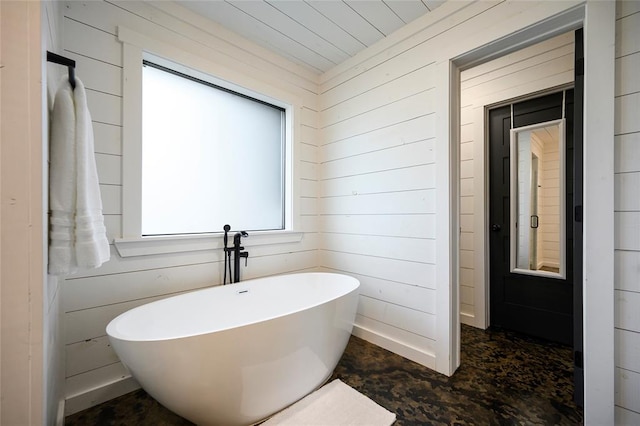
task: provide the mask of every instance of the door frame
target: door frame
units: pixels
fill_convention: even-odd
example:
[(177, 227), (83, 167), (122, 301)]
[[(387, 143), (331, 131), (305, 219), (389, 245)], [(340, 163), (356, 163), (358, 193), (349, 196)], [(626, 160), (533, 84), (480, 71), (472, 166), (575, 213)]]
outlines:
[(614, 100), (615, 2), (601, 2), (588, 0), (492, 42), (476, 46), (437, 64), (437, 79), (442, 101), (436, 104), (437, 138), (446, 144), (436, 152), (436, 162), (439, 166), (436, 176), (438, 189), (436, 215), (442, 222), (437, 231), (438, 248), (441, 254), (437, 263), (437, 304), (446, 312), (439, 313), (437, 327), (436, 370), (453, 374), (460, 362), (460, 335), (458, 262), (459, 232), (459, 190), (460, 92), (460, 70), (501, 56), (560, 34), (580, 28), (584, 28), (584, 155), (583, 168), (584, 172), (583, 231), (583, 291), (585, 424), (611, 424), (614, 420), (614, 220), (613, 210)]

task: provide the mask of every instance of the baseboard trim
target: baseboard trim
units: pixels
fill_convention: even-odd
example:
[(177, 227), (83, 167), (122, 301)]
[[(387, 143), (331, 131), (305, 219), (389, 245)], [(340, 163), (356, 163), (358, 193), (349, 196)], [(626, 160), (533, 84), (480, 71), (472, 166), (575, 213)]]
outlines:
[(132, 376), (127, 376), (122, 378), (95, 388), (86, 391), (75, 395), (67, 396), (66, 400), (63, 402), (64, 406), (63, 412), (65, 417), (89, 408), (131, 392), (140, 388), (138, 383)]
[(412, 361), (416, 362), (429, 368), (435, 370), (436, 361), (435, 354), (425, 351), (398, 341), (388, 336), (383, 335), (369, 329), (356, 325), (354, 325), (352, 333), (355, 336), (388, 350)]
[(475, 327), (477, 327), (475, 321), (476, 323), (476, 320), (475, 315), (470, 314), (462, 312), (460, 312), (460, 322), (463, 324)]
[(56, 426), (64, 426), (65, 416), (65, 400), (63, 399), (59, 401), (59, 403), (57, 409), (56, 417), (56, 421), (55, 422)]

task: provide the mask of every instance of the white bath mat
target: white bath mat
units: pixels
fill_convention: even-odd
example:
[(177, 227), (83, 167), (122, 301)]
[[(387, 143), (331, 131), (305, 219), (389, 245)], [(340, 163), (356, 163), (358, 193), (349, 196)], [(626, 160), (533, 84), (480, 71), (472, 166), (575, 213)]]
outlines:
[(390, 412), (373, 401), (337, 379), (318, 390), (277, 414), (262, 424), (264, 426), (344, 426), (348, 425), (375, 426), (388, 426), (395, 422), (396, 415)]

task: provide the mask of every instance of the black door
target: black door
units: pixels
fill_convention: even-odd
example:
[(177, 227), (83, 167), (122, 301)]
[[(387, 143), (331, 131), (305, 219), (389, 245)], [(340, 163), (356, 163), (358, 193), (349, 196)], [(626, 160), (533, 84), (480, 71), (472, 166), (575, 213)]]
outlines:
[[(571, 345), (573, 341), (573, 293), (574, 289), (573, 258), (573, 167), (574, 163), (573, 128), (574, 93), (573, 89), (494, 109), (489, 111), (490, 181), (490, 321), (492, 325)], [(566, 154), (565, 158), (566, 206), (565, 210), (566, 230), (566, 272), (564, 278), (512, 272), (510, 224), (511, 220), (510, 189), (510, 141), (511, 119), (515, 128), (557, 120), (563, 117), (564, 104)], [(519, 220), (518, 227), (538, 228), (538, 216), (531, 215), (531, 222)]]

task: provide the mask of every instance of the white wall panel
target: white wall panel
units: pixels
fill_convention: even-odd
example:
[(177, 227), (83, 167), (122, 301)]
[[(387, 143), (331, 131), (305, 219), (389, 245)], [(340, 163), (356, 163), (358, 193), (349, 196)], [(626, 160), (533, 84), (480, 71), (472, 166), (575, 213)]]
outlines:
[[(342, 82), (334, 86), (330, 82), (320, 88), (322, 95), (319, 101), (320, 111), (324, 111), (336, 105), (346, 101), (356, 96), (367, 92), (422, 68), (428, 68), (432, 66), (434, 62), (429, 62), (425, 63), (424, 59), (414, 55), (410, 50), (391, 60), (367, 70), (356, 78), (350, 79), (346, 79)], [(426, 88), (434, 86), (425, 80)], [(397, 67), (399, 62), (403, 63), (403, 68)]]
[(87, 89), (110, 94), (117, 96), (122, 96), (122, 67), (74, 53), (68, 52), (66, 56), (76, 61), (77, 77), (80, 78)]
[[(63, 23), (64, 27), (64, 48), (67, 52), (102, 61), (118, 67), (122, 67), (122, 48), (114, 33), (107, 33), (90, 26), (74, 20), (66, 18)], [(77, 69), (79, 76), (89, 73), (84, 70)]]
[(640, 132), (640, 120), (637, 119), (637, 111), (640, 110), (640, 92), (637, 92), (616, 97), (615, 102), (615, 135), (637, 132)]
[(615, 406), (615, 424), (619, 426), (635, 426), (640, 424), (640, 413), (623, 408), (619, 406)]
[(362, 235), (372, 235), (406, 237), (423, 238), (435, 238), (435, 216), (432, 214), (399, 214), (393, 216), (393, 220), (389, 220), (388, 216), (380, 214), (375, 214), (371, 215), (328, 215), (320, 217), (321, 229), (325, 232), (332, 233), (350, 233)]
[(316, 180), (308, 179), (303, 179), (302, 177), (299, 181), (299, 192), (301, 197), (316, 197), (318, 190), (318, 184)]
[(334, 250), (339, 252), (354, 253), (389, 259), (394, 259), (430, 263), (435, 263), (435, 239), (406, 238), (383, 236), (373, 236), (346, 234), (324, 233), (322, 238), (325, 247), (330, 247)]
[(640, 304), (640, 293), (628, 291), (615, 290), (615, 295), (616, 299), (615, 326), (618, 328), (639, 333), (640, 333), (640, 309), (636, 309)]
[(616, 58), (635, 53), (640, 52), (640, 14), (627, 10), (622, 13), (626, 15), (617, 21), (616, 26), (616, 45), (615, 54)]
[(121, 195), (122, 191), (121, 186), (115, 185), (104, 185), (100, 184), (100, 189), (103, 207), (103, 212), (105, 215), (112, 214), (121, 214), (122, 210), (122, 200)]
[(433, 338), (435, 335), (435, 315), (392, 304), (376, 299), (369, 298), (365, 296), (361, 296), (359, 301), (358, 314), (363, 316), (418, 335)]
[(627, 173), (619, 173), (615, 175), (615, 184), (614, 209), (617, 211), (640, 211), (640, 172), (631, 172)]
[(99, 275), (90, 277), (67, 280), (65, 287), (65, 296), (64, 305), (65, 311), (69, 312), (122, 302), (183, 291), (205, 286), (212, 285), (217, 277), (218, 265), (213, 263), (198, 264), (128, 272), (115, 275)]
[(365, 110), (363, 113), (346, 120), (327, 125), (322, 127), (323, 139), (326, 142), (333, 142), (369, 132), (373, 129), (379, 129), (424, 115), (433, 111), (434, 94), (434, 90), (423, 89), (417, 93), (406, 97), (392, 104), (383, 106), (379, 108), (371, 110)]
[(614, 156), (615, 178), (614, 207), (615, 211), (615, 300), (616, 354), (615, 399), (616, 406), (615, 419), (616, 425), (631, 425), (640, 423), (640, 366), (638, 362), (640, 351), (640, 271), (640, 176), (640, 126), (638, 116), (640, 109), (640, 75), (637, 70), (640, 65), (640, 2), (630, 1), (618, 1), (616, 5), (617, 15), (616, 29), (615, 142)]
[(621, 250), (629, 250), (640, 251), (640, 212), (636, 211), (626, 212), (614, 212), (615, 222), (615, 248)]
[(81, 341), (67, 346), (66, 357), (66, 370), (68, 376), (73, 376), (93, 370), (101, 367), (119, 362), (119, 358), (112, 349), (107, 336), (93, 338)]
[(317, 180), (318, 174), (317, 169), (317, 165), (315, 162), (305, 161), (301, 160), (299, 164), (299, 174), (301, 179)]
[[(405, 144), (400, 146), (336, 160), (323, 163), (322, 166), (321, 177), (323, 180), (346, 176), (352, 176), (381, 171), (412, 167), (426, 164), (430, 164), (434, 162), (434, 155), (433, 140), (429, 139), (413, 143)], [(423, 180), (417, 185), (423, 188), (428, 187)], [(433, 180), (429, 183), (433, 186)]]
[(323, 198), (320, 208), (320, 214), (388, 214), (392, 215), (399, 214), (415, 214), (434, 213), (435, 189), (428, 189), (426, 190), (419, 190), (399, 192), (332, 197)]
[(332, 143), (322, 140), (323, 144), (320, 148), (320, 155), (319, 159), (322, 163), (338, 159), (398, 146), (435, 137), (434, 118), (433, 114), (426, 114), (399, 123), (395, 123), (389, 126), (381, 128), (377, 128), (362, 134), (351, 137), (346, 137), (343, 139)]
[(386, 280), (433, 289), (435, 289), (435, 266), (430, 264), (391, 259), (379, 258), (364, 255), (325, 250), (321, 250), (319, 254), (322, 267), (355, 274), (364, 275)]
[(640, 132), (634, 133), (615, 136), (615, 172), (635, 172), (640, 171)]
[(319, 197), (352, 195), (365, 194), (369, 193), (414, 190), (429, 188), (435, 188), (435, 164), (408, 166), (405, 168), (367, 172), (354, 176), (341, 177), (323, 180), (320, 184)]
[(88, 89), (86, 92), (87, 94), (87, 101), (92, 120), (96, 122), (119, 126), (122, 124), (122, 99), (121, 97)]
[(116, 156), (116, 155), (97, 153), (96, 151), (95, 157), (99, 183), (101, 184), (116, 185), (122, 185), (121, 156)]
[(435, 290), (414, 285), (410, 285), (363, 275), (355, 274), (351, 274), (359, 280), (361, 285), (359, 289), (360, 295), (379, 300), (385, 301), (392, 304), (423, 312), (430, 313), (435, 312)]
[[(616, 368), (615, 382), (616, 404), (629, 410), (640, 413), (640, 373), (619, 368)], [(620, 424), (617, 420), (615, 424)]]
[(300, 197), (300, 215), (313, 215), (317, 213), (318, 209), (318, 202), (317, 198), (313, 197)]
[(627, 251), (617, 250), (614, 255), (615, 263), (615, 289), (640, 292), (640, 251)]
[(616, 19), (622, 18), (640, 11), (640, 3), (635, 0), (618, 0), (616, 3)]
[(316, 162), (318, 147), (310, 143), (301, 143), (295, 148), (299, 154), (301, 160), (307, 161), (311, 161)]
[(94, 147), (96, 153), (116, 155), (122, 155), (122, 127), (117, 125), (111, 125), (103, 123), (93, 122), (94, 138)]
[(354, 94), (354, 97), (345, 100), (324, 110), (323, 115), (324, 121), (332, 123), (339, 122), (363, 113), (362, 105), (367, 105), (367, 110), (372, 110), (398, 101), (415, 93), (415, 88), (424, 86), (425, 82), (433, 81), (433, 66), (428, 65), (376, 87), (363, 93)]
[(640, 82), (638, 78), (633, 78), (638, 69), (640, 69), (640, 51), (632, 54), (625, 56), (616, 59), (615, 70), (616, 68), (616, 76), (615, 95), (618, 96), (625, 94), (639, 92), (640, 90)]
[(640, 333), (621, 329), (615, 329), (615, 340), (616, 348), (615, 355), (617, 367), (636, 372), (640, 372), (640, 359), (637, 355), (640, 351)]
[[(517, 72), (513, 74), (507, 74), (499, 78), (499, 84), (497, 87), (500, 92), (505, 92), (518, 87), (525, 83), (535, 82), (556, 75), (563, 75), (573, 70), (573, 54), (569, 53), (557, 59), (543, 62)], [(463, 92), (461, 96), (461, 101), (465, 104), (466, 99), (477, 99), (486, 96), (486, 90), (481, 85), (477, 86), (473, 86)], [(497, 81), (492, 82), (497, 83)]]

